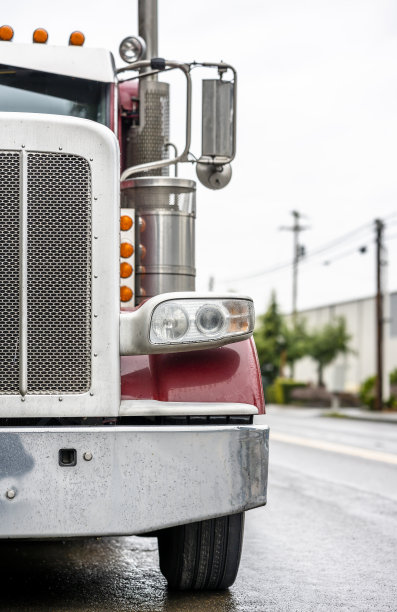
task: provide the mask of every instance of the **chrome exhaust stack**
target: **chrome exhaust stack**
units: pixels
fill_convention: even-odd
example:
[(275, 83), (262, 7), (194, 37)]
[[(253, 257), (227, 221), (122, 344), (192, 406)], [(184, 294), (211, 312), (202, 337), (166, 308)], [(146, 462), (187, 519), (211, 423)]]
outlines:
[(121, 209), (134, 209), (136, 217), (135, 243), (137, 246), (135, 254), (135, 288), (136, 304), (146, 298), (169, 292), (195, 290), (195, 248), (196, 182), (180, 178), (160, 177), (141, 177), (124, 181), (121, 185)]

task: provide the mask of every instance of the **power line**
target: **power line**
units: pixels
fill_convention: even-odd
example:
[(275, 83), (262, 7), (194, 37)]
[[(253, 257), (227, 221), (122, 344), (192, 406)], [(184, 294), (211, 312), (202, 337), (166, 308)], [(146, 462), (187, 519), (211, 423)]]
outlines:
[[(341, 236), (326, 244), (325, 246), (310, 252), (306, 258), (317, 256), (316, 255), (331, 249), (333, 246), (331, 245), (337, 246), (337, 244), (344, 242), (354, 235), (360, 234), (365, 230), (372, 232), (373, 223), (368, 223), (364, 225)], [(389, 219), (397, 216), (397, 211), (396, 211), (387, 216), (382, 220), (385, 221)], [(388, 223), (388, 228), (396, 224), (397, 224), (397, 220)]]
[[(323, 265), (329, 265), (338, 260), (349, 256), (350, 255), (359, 253), (364, 254), (368, 252), (369, 245), (364, 244), (360, 247), (356, 247), (348, 251), (345, 251), (332, 257), (332, 259), (323, 262)], [(383, 242), (388, 242), (397, 238), (397, 233), (392, 235), (384, 237)]]
[[(301, 263), (305, 263), (310, 259), (315, 257), (320, 254), (332, 249), (349, 239), (352, 235), (363, 232), (365, 229), (369, 231), (372, 225), (368, 224), (353, 231), (343, 235), (327, 244), (313, 251), (308, 253), (305, 257), (301, 259)], [(248, 279), (256, 278), (267, 275), (280, 270), (291, 267), (291, 261), (287, 261), (283, 262), (280, 262), (269, 267), (253, 273), (242, 276), (225, 279), (223, 282), (236, 282)]]
[(388, 222), (387, 226), (388, 228), (391, 227), (395, 226), (397, 223), (397, 218), (396, 220), (389, 222)]
[[(332, 256), (332, 258), (322, 262), (322, 265), (330, 265), (336, 261), (346, 258), (354, 254), (366, 254), (371, 245), (365, 244), (360, 245), (362, 246), (357, 246), (352, 249), (347, 250), (349, 251), (344, 251), (338, 254)], [(397, 238), (397, 233), (389, 236), (384, 237), (384, 242), (388, 242), (393, 240)], [(305, 259), (302, 263), (306, 263)], [(313, 263), (312, 261), (308, 263)]]
[(355, 235), (360, 234), (365, 231), (369, 231), (372, 227), (370, 223), (369, 223), (360, 227), (331, 241), (322, 247), (316, 249), (312, 251), (308, 254), (308, 257), (313, 257), (318, 255), (329, 250), (331, 250), (336, 246), (345, 242), (350, 239)]
[[(393, 212), (388, 215), (384, 217), (383, 216), (383, 221), (387, 221), (392, 218), (397, 216), (397, 211), (395, 211)], [(397, 223), (397, 220), (396, 221)]]
[(334, 262), (347, 257), (351, 255), (359, 253), (362, 254), (366, 254), (367, 252), (367, 245), (363, 245), (360, 247), (352, 249), (343, 252), (338, 255), (333, 256), (332, 259), (323, 262), (323, 265), (330, 265)]
[(225, 279), (222, 281), (226, 283), (232, 282), (236, 282), (248, 279), (260, 277), (280, 270), (284, 268), (288, 268), (292, 265), (290, 260), (289, 262), (284, 262), (276, 264), (273, 266), (257, 272), (250, 274), (242, 276)]
[[(347, 251), (343, 251), (342, 253), (334, 255), (331, 259), (323, 262), (323, 265), (329, 265), (338, 260), (349, 256), (350, 255), (359, 253), (361, 254), (365, 254), (370, 246), (371, 245), (363, 244), (361, 247), (356, 247), (353, 249)], [(393, 240), (397, 238), (397, 234), (393, 234), (389, 236), (385, 236), (383, 241), (386, 242)]]
[[(305, 255), (306, 256), (300, 260), (302, 264), (306, 263), (313, 258), (326, 252), (331, 250), (355, 236), (358, 241), (366, 240), (368, 238), (358, 236), (365, 231), (373, 233), (373, 226), (372, 222), (361, 226), (332, 240), (321, 247), (317, 248)], [(283, 261), (285, 262), (280, 262), (259, 271), (231, 278), (223, 279), (224, 283), (244, 281), (268, 275), (291, 267), (291, 261)], [(387, 220), (397, 216), (397, 210), (384, 218), (384, 220)], [(397, 220), (388, 223), (388, 228), (396, 224), (397, 224)]]

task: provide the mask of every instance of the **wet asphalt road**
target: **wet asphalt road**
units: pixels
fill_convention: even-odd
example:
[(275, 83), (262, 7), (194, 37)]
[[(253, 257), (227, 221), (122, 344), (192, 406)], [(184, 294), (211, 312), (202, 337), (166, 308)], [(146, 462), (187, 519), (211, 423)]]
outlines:
[(169, 594), (158, 568), (156, 539), (135, 537), (61, 542), (0, 542), (1, 610), (14, 611), (173, 611), (339, 611), (397, 611), (397, 425), (321, 418), (316, 412), (270, 409), (269, 422), (273, 432), (268, 506), (247, 513), (245, 541), (240, 571), (235, 585), (227, 592), (216, 594)]

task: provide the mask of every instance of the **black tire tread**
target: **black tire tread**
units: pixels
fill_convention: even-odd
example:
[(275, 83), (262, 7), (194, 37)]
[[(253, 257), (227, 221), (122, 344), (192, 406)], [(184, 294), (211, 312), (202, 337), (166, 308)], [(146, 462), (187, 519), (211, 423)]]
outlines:
[(244, 513), (240, 513), (188, 524), (163, 530), (158, 534), (160, 565), (161, 571), (167, 580), (170, 588), (180, 590), (223, 590), (232, 585), (237, 575), (241, 554), (244, 525)]

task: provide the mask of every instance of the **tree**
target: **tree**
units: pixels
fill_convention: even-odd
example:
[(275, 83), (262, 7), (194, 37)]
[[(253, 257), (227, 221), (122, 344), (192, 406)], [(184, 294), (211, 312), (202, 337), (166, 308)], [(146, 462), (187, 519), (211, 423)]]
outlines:
[(290, 368), (290, 378), (294, 379), (294, 370), (295, 362), (308, 354), (309, 336), (306, 327), (306, 321), (303, 319), (299, 319), (293, 321), (291, 327), (284, 323), (282, 333), (283, 334), (286, 348), (286, 361)]
[(347, 332), (345, 319), (340, 317), (333, 323), (328, 323), (322, 328), (314, 331), (309, 335), (308, 344), (308, 353), (317, 363), (318, 381), (318, 385), (324, 387), (323, 374), (324, 367), (330, 364), (340, 354), (345, 354), (351, 352), (349, 345), (351, 337)]
[(272, 383), (278, 375), (282, 375), (283, 366), (286, 362), (290, 367), (290, 377), (293, 378), (294, 368), (295, 362), (304, 356), (308, 354), (308, 334), (306, 328), (306, 322), (302, 319), (298, 319), (289, 326), (280, 312), (274, 291), (273, 291), (268, 309), (265, 314), (258, 318), (261, 324), (254, 333), (262, 374), (267, 383)]
[(283, 334), (283, 319), (277, 303), (275, 294), (273, 291), (268, 309), (265, 314), (259, 317), (260, 325), (254, 334), (262, 374), (267, 384), (271, 384), (279, 374), (282, 353), (285, 349), (285, 340)]

